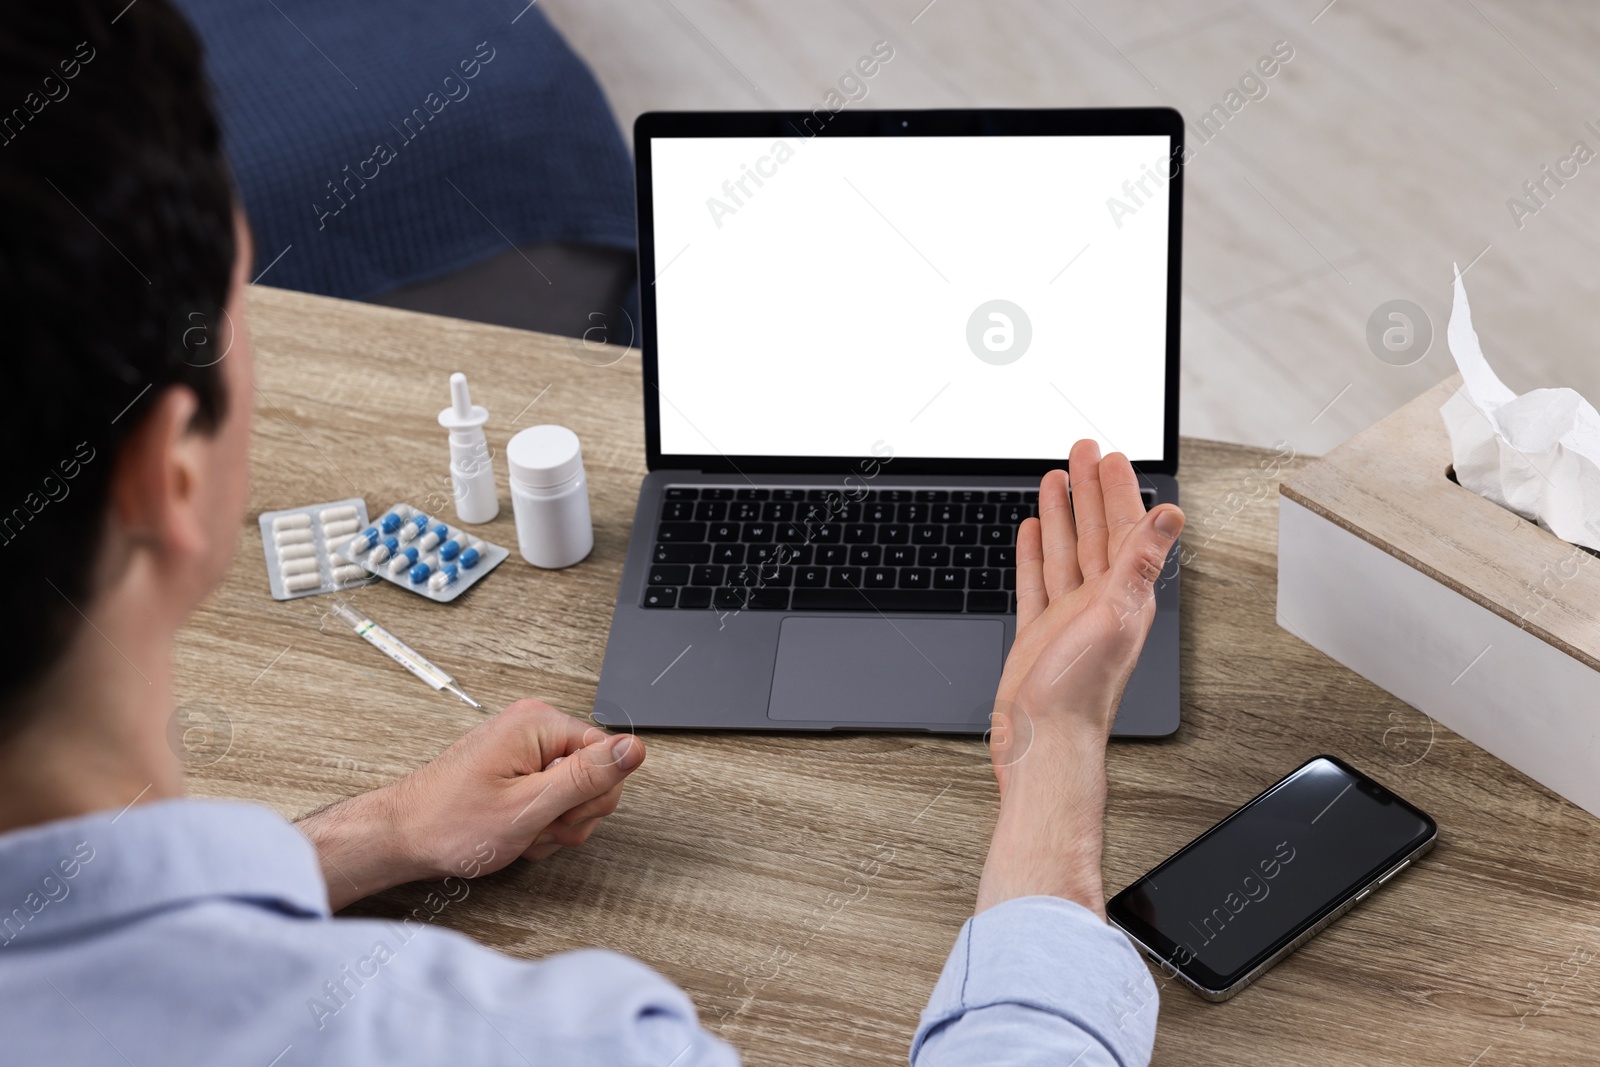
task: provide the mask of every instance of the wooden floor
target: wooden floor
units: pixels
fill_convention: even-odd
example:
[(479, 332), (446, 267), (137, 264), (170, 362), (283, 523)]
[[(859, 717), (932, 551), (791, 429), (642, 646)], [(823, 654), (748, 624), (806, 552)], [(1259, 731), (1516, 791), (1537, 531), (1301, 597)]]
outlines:
[[(1573, 0), (1256, 0), (1139, 0), (545, 0), (539, 5), (590, 62), (625, 128), (642, 111), (655, 109), (815, 107), (851, 63), (882, 39), (896, 50), (859, 107), (1086, 106), (1174, 105), (1193, 121), (1219, 103), (1259, 58), (1286, 41), (1294, 56), (1195, 156), (1188, 171), (1183, 304), (1183, 433), (1265, 446), (1283, 440), (1303, 454), (1325, 451), (1454, 371), (1444, 341), (1453, 261), (1467, 268), (1475, 321), (1488, 355), (1514, 390), (1567, 384), (1599, 403), (1600, 162), (1589, 163), (1518, 220), (1507, 202), (1584, 143), (1600, 153), (1600, 8)], [(1404, 369), (1375, 359), (1365, 343), (1366, 322), (1380, 303), (1408, 299), (1426, 309), (1437, 337), (1425, 359)]]

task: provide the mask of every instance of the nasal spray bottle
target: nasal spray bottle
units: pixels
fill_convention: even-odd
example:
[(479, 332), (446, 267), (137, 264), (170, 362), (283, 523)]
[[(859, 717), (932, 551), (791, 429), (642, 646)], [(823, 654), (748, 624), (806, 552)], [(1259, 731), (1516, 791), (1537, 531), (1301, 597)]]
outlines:
[(487, 408), (472, 405), (466, 376), (458, 371), (450, 376), (452, 405), (439, 413), (438, 422), (450, 431), (449, 439), (451, 463), (450, 468), (457, 518), (462, 524), (481, 524), (492, 520), (498, 515), (498, 501), (492, 464), (483, 427), (488, 418)]

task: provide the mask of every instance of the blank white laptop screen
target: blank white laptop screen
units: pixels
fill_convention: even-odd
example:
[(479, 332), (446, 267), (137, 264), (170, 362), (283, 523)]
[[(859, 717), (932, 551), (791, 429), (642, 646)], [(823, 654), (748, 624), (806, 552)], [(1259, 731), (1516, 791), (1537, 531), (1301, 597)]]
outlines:
[(1133, 136), (959, 136), (651, 139), (651, 156), (655, 286), (662, 453), (808, 457), (896, 456), (971, 459), (1064, 459), (1073, 441), (1086, 436), (1137, 461), (1164, 461), (1169, 216), (1167, 136)]

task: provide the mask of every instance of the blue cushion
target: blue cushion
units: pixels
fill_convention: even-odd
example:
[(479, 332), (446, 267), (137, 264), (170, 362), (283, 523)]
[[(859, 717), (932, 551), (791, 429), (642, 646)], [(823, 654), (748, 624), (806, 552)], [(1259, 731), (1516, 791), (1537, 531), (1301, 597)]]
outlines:
[(633, 248), (632, 164), (613, 117), (590, 71), (536, 8), (495, 0), (396, 0), (350, 6), (319, 0), (177, 0), (204, 39), (231, 161), (258, 243), (256, 272), (271, 266), (262, 283), (358, 299), (455, 271), (516, 244), (560, 241)]

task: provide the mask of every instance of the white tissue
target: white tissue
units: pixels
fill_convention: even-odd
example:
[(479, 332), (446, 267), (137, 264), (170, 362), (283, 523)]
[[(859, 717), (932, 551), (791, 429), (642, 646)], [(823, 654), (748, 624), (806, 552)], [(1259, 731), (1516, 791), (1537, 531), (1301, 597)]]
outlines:
[(1519, 397), (1500, 381), (1484, 358), (1472, 322), (1459, 267), (1454, 281), (1454, 302), (1447, 333), (1448, 345), (1465, 383), (1440, 409), (1451, 441), (1455, 474), (1460, 484), (1536, 523), (1566, 541), (1600, 550), (1600, 411), (1570, 388), (1536, 389)]

